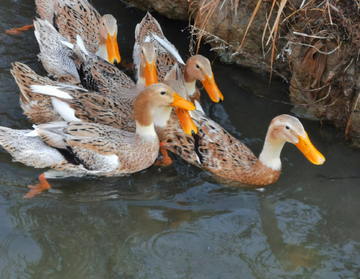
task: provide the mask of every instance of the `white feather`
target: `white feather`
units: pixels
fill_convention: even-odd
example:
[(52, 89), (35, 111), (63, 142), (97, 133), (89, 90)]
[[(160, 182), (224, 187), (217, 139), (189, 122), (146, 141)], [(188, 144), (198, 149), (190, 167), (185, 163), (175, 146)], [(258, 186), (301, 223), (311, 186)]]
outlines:
[(140, 125), (136, 120), (136, 133), (144, 138), (148, 138), (152, 140), (155, 137), (157, 137), (157, 135), (155, 131), (154, 124), (154, 123), (148, 126), (144, 126)]
[(71, 43), (67, 41), (61, 41), (61, 43), (71, 49), (74, 49), (74, 45)]
[(107, 61), (109, 61), (108, 54), (107, 50), (106, 45), (99, 45), (99, 49), (95, 54), (100, 57)]
[(89, 55), (88, 51), (87, 51), (83, 40), (79, 34), (77, 34), (76, 37), (76, 42), (77, 44), (83, 52), (87, 55)]
[[(108, 165), (113, 166), (113, 170), (114, 169), (119, 166), (119, 157), (116, 155), (101, 155), (99, 154), (96, 156), (101, 158), (99, 159), (105, 163), (104, 165)], [(108, 166), (107, 167), (108, 169)]]
[(197, 154), (195, 153), (196, 158), (198, 163), (200, 164), (198, 165), (202, 165), (202, 164)]
[(75, 115), (75, 110), (72, 108), (71, 108), (69, 104), (58, 99), (54, 97), (51, 97), (52, 103), (54, 107), (54, 108), (62, 117), (65, 121), (81, 121), (81, 119), (77, 118)]
[[(36, 38), (39, 45), (41, 44), (40, 36), (39, 32), (35, 29), (34, 33)], [(34, 26), (37, 26), (35, 24), (35, 20), (34, 22)]]
[(37, 133), (36, 129), (24, 135), (27, 137), (35, 137), (40, 135)]
[(182, 59), (177, 50), (171, 45), (163, 39), (158, 36), (159, 35), (153, 34), (152, 34), (155, 39), (177, 59), (177, 61), (184, 65), (185, 65), (185, 63)]
[(145, 40), (143, 41), (146, 42), (150, 42), (151, 40), (150, 36), (146, 36)]
[(47, 85), (31, 85), (30, 87), (33, 92), (36, 93), (53, 96), (65, 99), (73, 99), (70, 94), (67, 93), (58, 89), (62, 87), (59, 87)]
[(200, 103), (196, 100), (195, 99), (194, 103), (197, 111), (199, 111), (203, 113), (204, 115), (205, 113)]

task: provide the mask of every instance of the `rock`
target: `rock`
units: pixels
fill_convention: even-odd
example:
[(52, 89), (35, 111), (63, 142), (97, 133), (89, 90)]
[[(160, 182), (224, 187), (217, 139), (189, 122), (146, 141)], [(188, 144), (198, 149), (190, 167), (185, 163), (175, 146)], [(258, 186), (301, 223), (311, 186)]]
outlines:
[(189, 10), (188, 4), (188, 0), (121, 0), (127, 5), (136, 7), (144, 11), (150, 11), (154, 10), (163, 15), (171, 19), (188, 20), (189, 16), (188, 10)]

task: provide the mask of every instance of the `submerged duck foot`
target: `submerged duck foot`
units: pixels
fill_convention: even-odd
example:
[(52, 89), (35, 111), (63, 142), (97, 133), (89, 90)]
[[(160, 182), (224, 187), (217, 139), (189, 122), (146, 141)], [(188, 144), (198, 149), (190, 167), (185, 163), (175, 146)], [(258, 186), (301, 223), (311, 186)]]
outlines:
[(28, 30), (33, 27), (34, 27), (33, 23), (32, 25), (26, 25), (22, 27), (18, 28), (13, 28), (9, 30), (6, 30), (5, 32), (6, 34), (15, 35), (19, 35), (23, 32)]
[(35, 186), (31, 185), (28, 185), (28, 188), (30, 188), (30, 190), (27, 194), (27, 195), (23, 197), (25, 199), (32, 198), (38, 194), (39, 194), (45, 190), (51, 188), (51, 186), (47, 181), (45, 177), (45, 174), (41, 174), (39, 177), (40, 183), (36, 184)]
[(163, 157), (163, 158), (156, 161), (155, 164), (157, 166), (167, 166), (171, 164), (172, 164), (172, 159), (170, 158), (166, 149), (162, 147), (163, 145), (164, 147), (165, 143), (160, 143), (160, 151)]

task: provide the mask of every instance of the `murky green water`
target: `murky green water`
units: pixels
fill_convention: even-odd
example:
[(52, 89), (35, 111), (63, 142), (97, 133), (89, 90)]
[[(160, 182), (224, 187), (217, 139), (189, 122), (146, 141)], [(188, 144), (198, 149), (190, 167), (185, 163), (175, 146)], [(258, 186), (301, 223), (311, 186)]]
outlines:
[[(313, 166), (294, 146), (286, 145), (282, 154), (283, 172), (280, 180), (262, 192), (227, 188), (217, 183), (210, 175), (176, 158), (173, 165), (166, 168), (152, 167), (140, 173), (123, 178), (78, 178), (51, 181), (53, 188), (32, 200), (21, 199), (28, 192), (26, 185), (37, 183), (37, 176), (43, 172), (11, 161), (11, 157), (0, 149), (0, 278), (358, 278), (360, 274), (360, 227), (359, 208), (360, 186), (359, 172), (360, 150), (349, 148), (343, 142), (340, 132), (325, 124), (301, 120), (314, 144), (328, 159), (323, 166)], [(226, 99), (222, 104), (211, 104), (207, 96), (203, 96), (204, 105), (208, 113), (234, 135), (245, 142), (256, 154), (260, 153), (269, 121), (276, 115), (290, 112), (291, 106), (271, 100), (287, 101), (287, 84), (277, 79), (268, 90), (268, 78), (239, 67), (215, 63), (213, 67), (217, 82)], [(32, 31), (16, 36), (5, 35), (3, 31), (12, 27), (30, 24), (35, 14), (33, 0), (0, 1), (0, 125), (15, 128), (31, 128), (20, 108), (18, 89), (10, 73), (11, 62), (19, 61), (25, 63), (39, 73), (45, 73), (37, 58), (38, 47)], [(145, 14), (140, 11), (126, 8), (117, 0), (102, 6), (104, 1), (96, 0), (95, 5), (101, 13), (111, 12), (118, 19), (120, 34), (119, 42), (122, 59), (131, 58), (134, 26)], [(182, 32), (187, 23), (166, 20), (157, 15), (166, 35), (178, 48), (184, 57), (187, 53), (187, 31)], [(261, 98), (253, 94), (266, 96)]]

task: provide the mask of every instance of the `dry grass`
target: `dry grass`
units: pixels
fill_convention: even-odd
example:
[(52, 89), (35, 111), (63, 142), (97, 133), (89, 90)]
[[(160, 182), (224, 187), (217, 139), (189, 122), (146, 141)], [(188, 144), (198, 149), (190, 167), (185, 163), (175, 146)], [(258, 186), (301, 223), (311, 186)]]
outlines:
[[(197, 40), (195, 53), (198, 53), (201, 41), (205, 33), (205, 30), (215, 12), (229, 8), (237, 19), (237, 12), (239, 4), (239, 0), (203, 0), (201, 3), (194, 20), (194, 28), (192, 28), (192, 38), (195, 36)], [(273, 70), (273, 64), (275, 52), (275, 44), (280, 22), (281, 15), (288, 0), (281, 0), (275, 21), (269, 33), (266, 45), (272, 40), (272, 49), (270, 71), (272, 74)], [(258, 0), (254, 9), (252, 15), (242, 39), (240, 45), (232, 48), (233, 56), (239, 53), (243, 53), (242, 48), (249, 30), (263, 1), (264, 0)], [(264, 41), (266, 35), (266, 31), (269, 29), (269, 23), (277, 0), (271, 0), (272, 4), (270, 12), (268, 16), (266, 24), (264, 27), (262, 40)], [(190, 0), (190, 7), (193, 7), (197, 2)], [(249, 4), (247, 9), (244, 14), (246, 14), (247, 11), (253, 3), (252, 0)], [(193, 51), (195, 42), (192, 40), (191, 52)], [(225, 19), (231, 21), (229, 13), (225, 13), (228, 15)], [(237, 26), (244, 17), (238, 19)], [(227, 41), (228, 42), (232, 35), (231, 33)], [(196, 34), (193, 30), (197, 30)], [(226, 49), (230, 49), (228, 45)]]
[[(291, 90), (297, 97), (293, 101), (312, 110), (317, 117), (331, 120), (339, 126), (346, 128), (345, 135), (348, 140), (351, 132), (352, 120), (355, 111), (359, 110), (360, 90), (356, 81), (359, 74), (360, 52), (360, 0), (304, 0), (299, 7), (295, 7), (290, 0), (256, 0), (248, 1), (248, 7), (237, 0), (198, 0), (197, 5), (198, 9), (191, 27), (192, 33), (196, 39), (196, 53), (199, 49), (200, 41), (204, 38), (215, 46), (212, 50), (225, 52), (241, 59), (248, 57), (269, 68), (271, 82), (272, 72), (277, 73), (273, 63), (279, 57), (289, 61), (289, 71), (296, 71), (298, 81), (295, 85), (291, 80)], [(245, 51), (253, 24), (257, 20), (263, 21), (262, 36), (258, 41), (263, 45), (263, 57), (255, 57)], [(205, 31), (207, 26), (211, 24), (211, 30), (227, 27), (225, 23), (229, 22), (228, 29), (228, 38), (219, 38)], [(233, 33), (250, 12), (251, 16), (245, 24), (243, 36), (236, 42), (233, 38)], [(220, 11), (226, 18), (215, 27), (212, 19)], [(265, 4), (265, 19), (258, 16), (260, 9), (263, 16)], [(251, 40), (257, 34), (253, 32)], [(297, 57), (293, 57), (295, 49)], [(187, 0), (195, 4), (194, 0)], [(242, 10), (238, 12), (240, 5)], [(237, 14), (242, 14), (240, 18)], [(356, 128), (360, 131), (360, 127)]]

